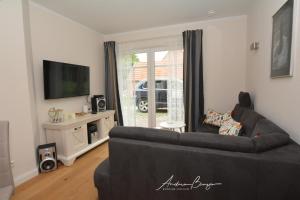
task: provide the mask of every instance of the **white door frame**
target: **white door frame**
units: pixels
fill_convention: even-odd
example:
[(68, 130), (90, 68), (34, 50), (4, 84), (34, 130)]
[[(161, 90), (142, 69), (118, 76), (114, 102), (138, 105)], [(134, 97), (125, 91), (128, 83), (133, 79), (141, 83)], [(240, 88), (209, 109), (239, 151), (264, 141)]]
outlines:
[(150, 51), (152, 52), (147, 52), (147, 71), (148, 93), (148, 127), (153, 128), (157, 127), (156, 126), (156, 102), (155, 91), (156, 87), (155, 80), (155, 51)]

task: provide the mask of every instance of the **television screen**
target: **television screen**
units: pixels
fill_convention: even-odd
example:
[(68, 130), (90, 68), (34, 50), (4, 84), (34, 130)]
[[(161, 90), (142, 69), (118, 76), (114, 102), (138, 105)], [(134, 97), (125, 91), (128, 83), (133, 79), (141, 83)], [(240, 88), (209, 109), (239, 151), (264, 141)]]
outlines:
[(45, 99), (54, 99), (70, 97), (90, 95), (90, 78), (89, 67), (63, 63), (45, 60), (43, 61), (44, 79), (44, 93)]

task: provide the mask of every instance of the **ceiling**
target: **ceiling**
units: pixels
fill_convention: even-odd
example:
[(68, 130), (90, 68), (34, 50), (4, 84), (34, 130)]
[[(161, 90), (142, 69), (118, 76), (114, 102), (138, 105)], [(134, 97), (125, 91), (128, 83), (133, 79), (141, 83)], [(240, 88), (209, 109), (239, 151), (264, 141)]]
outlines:
[[(247, 8), (251, 2), (251, 0), (32, 0), (32, 1), (82, 24), (104, 34), (108, 34), (124, 32), (148, 28), (182, 23), (223, 17), (242, 15), (247, 13)], [(216, 15), (209, 16), (208, 12), (212, 10), (216, 11)]]

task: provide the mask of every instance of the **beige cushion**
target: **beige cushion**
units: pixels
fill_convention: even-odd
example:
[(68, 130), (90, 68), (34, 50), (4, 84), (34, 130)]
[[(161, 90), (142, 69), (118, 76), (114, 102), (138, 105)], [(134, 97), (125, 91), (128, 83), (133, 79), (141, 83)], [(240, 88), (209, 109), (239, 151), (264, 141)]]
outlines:
[(228, 115), (229, 116), (231, 115), (228, 113), (222, 114), (224, 113), (219, 113), (211, 109), (209, 109), (207, 113), (206, 117), (204, 121), (204, 123), (219, 127), (222, 125), (223, 121), (228, 119)]

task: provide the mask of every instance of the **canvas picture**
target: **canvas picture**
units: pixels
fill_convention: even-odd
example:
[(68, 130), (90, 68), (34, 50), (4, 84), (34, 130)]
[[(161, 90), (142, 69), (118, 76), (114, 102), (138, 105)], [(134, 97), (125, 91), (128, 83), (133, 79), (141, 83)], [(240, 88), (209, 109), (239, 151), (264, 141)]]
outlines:
[(273, 17), (273, 25), (272, 46), (272, 50), (271, 73), (271, 78), (281, 77), (292, 76), (292, 68), (291, 64), (292, 46), (293, 24), (293, 14), (294, 0), (288, 0)]

